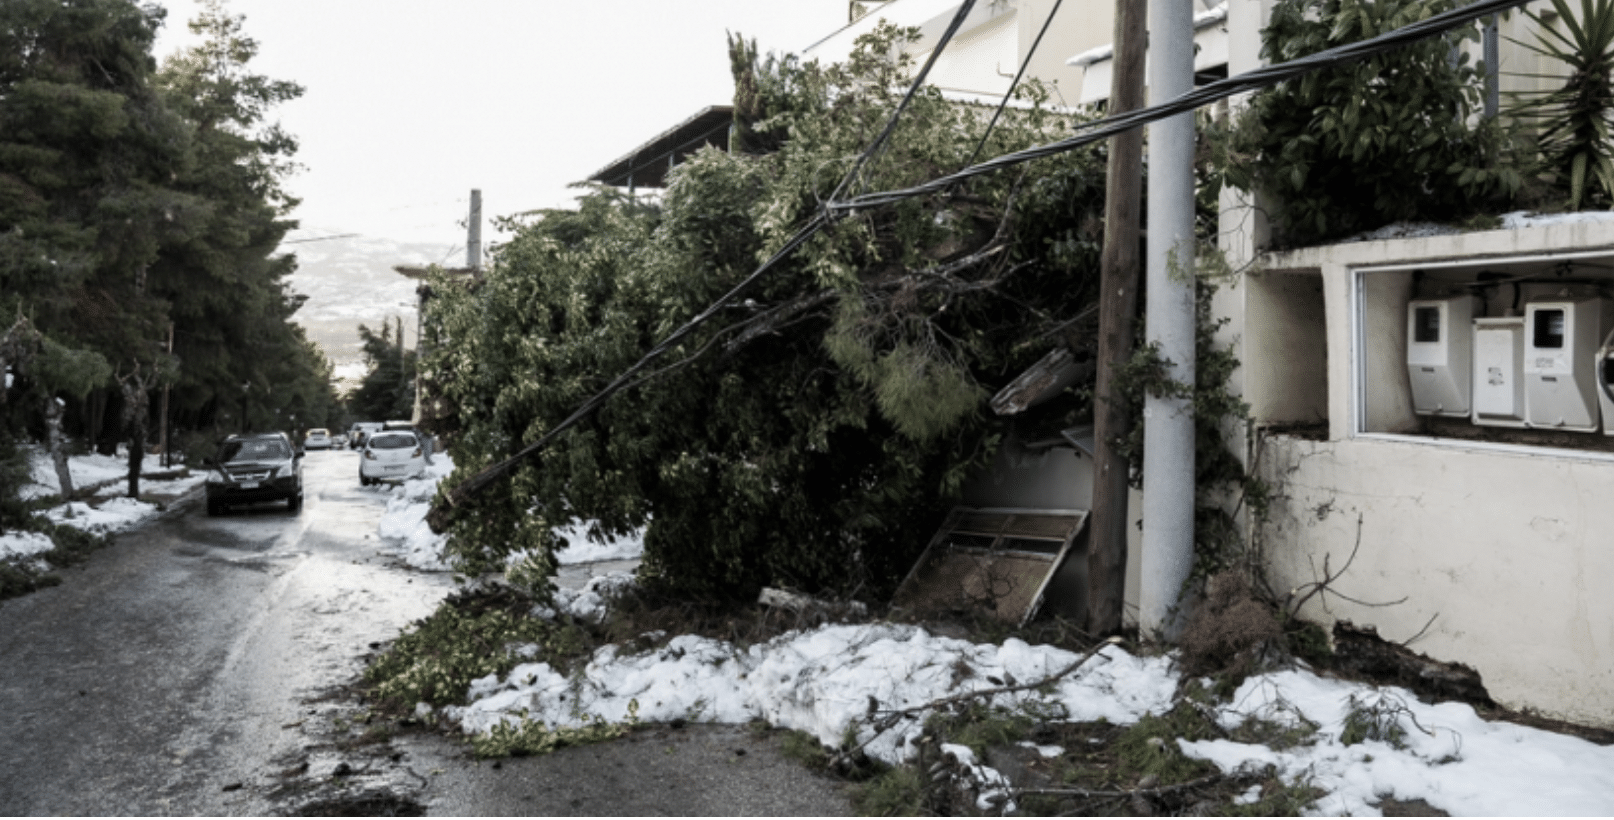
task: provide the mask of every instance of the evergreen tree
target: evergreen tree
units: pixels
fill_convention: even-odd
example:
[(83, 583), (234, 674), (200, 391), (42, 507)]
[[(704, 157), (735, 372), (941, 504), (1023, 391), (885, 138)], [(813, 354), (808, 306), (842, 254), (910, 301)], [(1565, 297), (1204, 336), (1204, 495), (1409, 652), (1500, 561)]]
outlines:
[[(1091, 302), (1096, 274), (1096, 216), (1102, 202), (1103, 160), (1078, 152), (1040, 162), (1023, 176), (984, 178), (950, 193), (860, 215), (819, 234), (728, 311), (669, 350), (657, 374), (619, 393), (502, 484), (491, 486), (453, 526), (450, 547), (469, 570), (497, 566), (511, 550), (530, 549), (540, 570), (549, 569), (555, 528), (578, 519), (596, 519), (607, 534), (647, 524), (645, 577), (692, 596), (744, 599), (766, 584), (842, 594), (887, 592), (916, 557), (971, 470), (989, 462), (1005, 429), (982, 400), (1058, 342), (1052, 329)], [(886, 27), (864, 41), (848, 65), (825, 67), (776, 58), (760, 65), (747, 48), (733, 51), (754, 134), (777, 136), (758, 156), (705, 150), (673, 172), (661, 202), (650, 205), (603, 189), (583, 199), (577, 211), (547, 211), (521, 223), (493, 269), (473, 288), (435, 281), (425, 324), (430, 360), (423, 365), (455, 408), (458, 430), (433, 430), (456, 439), (456, 483), (540, 437), (676, 328), (742, 279), (799, 227), (886, 121), (900, 97), (907, 65), (892, 61), (894, 38), (913, 35)], [(872, 190), (902, 187), (962, 167), (973, 153), (990, 112), (951, 104), (926, 88), (859, 182)], [(1013, 113), (987, 140), (988, 153), (1057, 140), (1070, 125), (1036, 106)], [(1083, 412), (1073, 398), (1050, 412)]]
[(397, 340), (392, 339), (390, 320), (385, 320), (379, 335), (361, 323), (358, 330), (362, 341), (367, 371), (360, 385), (349, 399), (349, 408), (359, 419), (375, 421), (409, 419), (413, 416), (415, 365), (415, 352), (404, 350), (402, 320), (397, 325)]

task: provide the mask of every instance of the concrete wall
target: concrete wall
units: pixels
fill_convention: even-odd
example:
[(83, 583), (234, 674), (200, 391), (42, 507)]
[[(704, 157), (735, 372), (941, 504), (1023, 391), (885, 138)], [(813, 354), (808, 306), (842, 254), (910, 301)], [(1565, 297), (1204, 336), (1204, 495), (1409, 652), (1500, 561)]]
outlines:
[[(1253, 533), (1276, 589), (1294, 589), (1321, 579), (1325, 562), (1336, 572), (1357, 554), (1334, 588), (1363, 604), (1332, 596), (1314, 598), (1301, 614), (1327, 625), (1338, 619), (1375, 626), (1389, 640), (1407, 640), (1430, 626), (1411, 647), (1439, 660), (1461, 662), (1478, 669), (1494, 699), (1512, 708), (1532, 708), (1552, 717), (1614, 728), (1614, 454), (1598, 451), (1459, 441), (1416, 434), (1405, 400), (1405, 307), (1412, 288), (1410, 270), (1475, 269), (1546, 269), (1564, 259), (1578, 259), (1590, 271), (1614, 262), (1614, 220), (1457, 235), (1352, 243), (1269, 256), (1271, 270), (1316, 272), (1324, 301), (1329, 432), (1326, 442), (1271, 435), (1259, 443), (1257, 470), (1275, 488), (1271, 517)], [(1272, 322), (1259, 285), (1244, 288), (1243, 331), (1250, 340), (1305, 331)], [(1257, 408), (1284, 401), (1285, 380), (1257, 377), (1247, 364), (1246, 397)]]

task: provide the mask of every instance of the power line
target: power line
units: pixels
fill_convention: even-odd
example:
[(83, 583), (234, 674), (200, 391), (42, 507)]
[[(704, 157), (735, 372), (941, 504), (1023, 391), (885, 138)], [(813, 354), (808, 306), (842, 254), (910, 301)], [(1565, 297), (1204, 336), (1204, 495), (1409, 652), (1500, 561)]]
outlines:
[(1450, 30), (1484, 16), (1525, 4), (1529, 0), (1481, 0), (1370, 39), (1332, 48), (1304, 57), (1213, 82), (1159, 105), (1134, 110), (1078, 126), (1079, 134), (1064, 140), (1007, 154), (909, 188), (865, 195), (846, 200), (828, 202), (824, 206), (836, 220), (863, 210), (942, 191), (960, 182), (1012, 166), (1066, 152), (1166, 117), (1189, 111), (1239, 93), (1257, 90), (1310, 72), (1366, 58)]
[[(1482, 0), (1375, 37), (1211, 83), (1160, 105), (1129, 111), (1079, 126), (1079, 134), (1064, 140), (1007, 154), (910, 188), (863, 195), (839, 202), (837, 198), (889, 136), (902, 112), (949, 39), (967, 15), (974, 0), (965, 1), (930, 58), (876, 140), (866, 149), (819, 211), (756, 270), (665, 339), (540, 438), (508, 458), (478, 472), (445, 495), (451, 508), (460, 506), (532, 454), (537, 453), (630, 383), (634, 376), (734, 300), (820, 230), (835, 221), (861, 211), (941, 191), (963, 181), (1012, 166), (1066, 152), (1166, 117), (1183, 113), (1241, 92), (1263, 88), (1310, 72), (1368, 57), (1444, 32), (1484, 16), (1522, 5), (1529, 0)], [(434, 529), (442, 530), (446, 511), (435, 507), (430, 518)]]

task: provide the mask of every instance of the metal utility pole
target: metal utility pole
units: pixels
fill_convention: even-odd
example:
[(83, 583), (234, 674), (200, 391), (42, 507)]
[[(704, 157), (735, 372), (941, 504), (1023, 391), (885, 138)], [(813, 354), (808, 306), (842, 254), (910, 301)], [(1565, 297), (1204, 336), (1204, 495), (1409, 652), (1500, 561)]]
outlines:
[[(1143, 131), (1137, 128), (1110, 139), (1106, 186), (1106, 206), (1102, 257), (1097, 379), (1095, 390), (1095, 473), (1093, 508), (1088, 554), (1088, 631), (1094, 635), (1109, 635), (1121, 630), (1125, 589), (1130, 464), (1118, 451), (1117, 442), (1127, 436), (1132, 424), (1114, 387), (1115, 370), (1132, 356), (1140, 262), (1139, 254)], [(1144, 101), (1144, 68), (1147, 39), (1144, 0), (1116, 0), (1113, 77), (1108, 109), (1111, 115), (1143, 107)]]
[[(1148, 224), (1146, 298), (1146, 337), (1170, 364), (1170, 378), (1190, 386), (1195, 383), (1194, 183), (1193, 158), (1195, 135), (1194, 112), (1186, 112), (1149, 125)], [(1190, 399), (1150, 397), (1145, 398), (1144, 418), (1145, 432), (1143, 527), (1140, 575), (1140, 630), (1175, 638), (1179, 617), (1179, 594), (1192, 566), (1194, 535), (1195, 487), (1194, 415)], [(1192, 5), (1184, 0), (1149, 0), (1151, 55), (1149, 73), (1150, 95), (1157, 101), (1169, 100), (1193, 90), (1193, 44)]]

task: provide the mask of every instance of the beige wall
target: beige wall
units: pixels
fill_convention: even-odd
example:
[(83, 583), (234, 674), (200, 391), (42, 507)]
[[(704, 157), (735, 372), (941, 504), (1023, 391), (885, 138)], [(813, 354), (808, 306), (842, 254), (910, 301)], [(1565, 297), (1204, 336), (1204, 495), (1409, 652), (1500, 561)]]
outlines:
[[(1358, 552), (1335, 590), (1363, 602), (1316, 597), (1301, 614), (1326, 625), (1340, 619), (1377, 627), (1387, 640), (1406, 640), (1434, 621), (1411, 648), (1438, 659), (1477, 668), (1492, 696), (1505, 705), (1596, 726), (1614, 727), (1614, 506), (1614, 454), (1395, 435), (1411, 417), (1403, 384), (1404, 327), (1411, 268), (1474, 263), (1500, 267), (1598, 252), (1597, 263), (1614, 258), (1614, 222), (1605, 221), (1436, 237), (1353, 243), (1269, 256), (1265, 263), (1273, 270), (1311, 272), (1320, 283), (1324, 302), (1329, 430), (1326, 442), (1270, 435), (1260, 442), (1257, 470), (1275, 489), (1270, 519), (1254, 533), (1275, 589), (1293, 589), (1320, 580), (1325, 561), (1336, 571)], [(1251, 340), (1272, 336), (1270, 294), (1259, 285), (1244, 288), (1239, 321)], [(1286, 380), (1257, 377), (1247, 363), (1246, 398), (1256, 407), (1269, 406), (1294, 389)], [(1362, 328), (1375, 339), (1368, 352), (1384, 362), (1362, 360), (1354, 314), (1358, 304), (1369, 314)], [(1384, 380), (1357, 402), (1359, 371)], [(1280, 280), (1283, 289), (1305, 280)], [(1354, 284), (1363, 269), (1360, 298)]]

